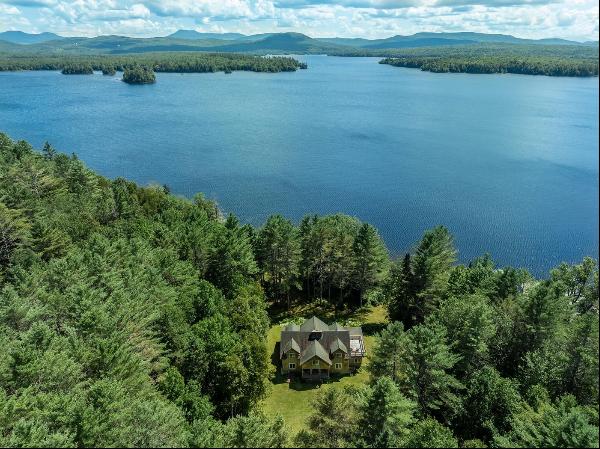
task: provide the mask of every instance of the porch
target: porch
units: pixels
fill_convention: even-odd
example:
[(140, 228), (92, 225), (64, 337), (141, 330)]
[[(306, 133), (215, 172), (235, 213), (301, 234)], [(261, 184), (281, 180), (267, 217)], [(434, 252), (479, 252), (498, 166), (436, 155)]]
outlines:
[(302, 369), (302, 373), (301, 375), (302, 379), (307, 380), (315, 380), (326, 379), (330, 378), (328, 369), (311, 368)]

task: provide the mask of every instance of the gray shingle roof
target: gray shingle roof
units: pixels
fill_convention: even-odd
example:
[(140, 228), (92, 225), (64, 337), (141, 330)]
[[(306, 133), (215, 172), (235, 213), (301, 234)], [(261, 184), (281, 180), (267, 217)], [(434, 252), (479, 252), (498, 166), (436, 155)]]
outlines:
[(286, 342), (284, 346), (282, 346), (281, 353), (283, 354), (287, 353), (291, 348), (299, 354), (302, 352), (299, 345), (293, 337)]
[(345, 330), (345, 328), (338, 323), (336, 322), (329, 326), (330, 330), (336, 331), (341, 330)]
[(285, 326), (284, 330), (287, 331), (299, 331), (301, 326), (291, 323), (286, 326)]
[(299, 352), (302, 360), (314, 341), (318, 342), (327, 356), (327, 360), (330, 361), (329, 354), (339, 349), (348, 354), (352, 353), (351, 342), (351, 336), (353, 335), (362, 340), (362, 333), (361, 328), (345, 328), (336, 323), (330, 326), (324, 323), (316, 317), (312, 317), (304, 322), (301, 326), (288, 325), (281, 331), (280, 354), (280, 359), (291, 348)]
[(300, 327), (300, 331), (304, 332), (319, 331), (324, 331), (329, 330), (329, 326), (319, 319), (314, 316), (306, 320)]
[(341, 338), (337, 338), (331, 343), (330, 348), (330, 353), (333, 353), (338, 350), (342, 350), (343, 352), (347, 354), (348, 352), (347, 346), (339, 339)]
[(306, 349), (303, 353), (300, 360), (300, 364), (303, 364), (316, 356), (317, 357), (331, 366), (332, 363), (330, 359), (329, 354), (318, 341), (312, 340)]

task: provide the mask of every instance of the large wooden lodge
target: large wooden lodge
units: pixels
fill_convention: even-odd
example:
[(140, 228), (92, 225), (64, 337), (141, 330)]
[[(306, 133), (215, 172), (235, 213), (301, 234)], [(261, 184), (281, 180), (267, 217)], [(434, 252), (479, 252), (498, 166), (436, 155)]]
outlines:
[(281, 372), (285, 375), (297, 375), (303, 378), (316, 380), (330, 377), (332, 375), (342, 375), (352, 373), (361, 366), (363, 358), (366, 354), (362, 330), (360, 327), (343, 327), (336, 323), (328, 325), (316, 317), (312, 317), (300, 325), (289, 324), (282, 330), (280, 348)]

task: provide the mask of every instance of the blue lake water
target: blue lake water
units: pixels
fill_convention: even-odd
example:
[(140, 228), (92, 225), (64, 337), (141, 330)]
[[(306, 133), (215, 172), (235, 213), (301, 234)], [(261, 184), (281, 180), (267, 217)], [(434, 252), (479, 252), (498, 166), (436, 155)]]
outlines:
[(279, 212), (297, 221), (303, 214), (345, 212), (377, 226), (393, 255), (409, 250), (427, 228), (443, 223), (453, 232), (462, 262), (489, 251), (498, 263), (526, 267), (538, 275), (562, 261), (576, 262), (586, 255), (598, 256), (598, 78), (584, 79), (510, 75), (435, 74), (377, 64), (377, 59), (307, 56), (309, 69), (291, 73), (267, 74), (236, 72), (232, 74), (158, 74), (155, 86), (131, 86), (119, 81), (119, 76), (65, 76), (55, 72), (0, 73), (0, 129), (15, 139), (27, 139), (39, 148), (46, 139), (63, 152), (76, 152), (90, 167), (109, 177), (123, 176), (144, 184), (167, 184), (174, 193), (190, 196), (199, 191), (218, 201), (223, 210), (235, 212), (244, 222), (260, 225), (270, 213)]

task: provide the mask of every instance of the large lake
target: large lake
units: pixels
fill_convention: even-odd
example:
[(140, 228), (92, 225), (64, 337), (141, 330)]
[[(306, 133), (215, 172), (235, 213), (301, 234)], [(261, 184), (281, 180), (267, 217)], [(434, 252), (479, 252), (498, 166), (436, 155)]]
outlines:
[(500, 263), (526, 267), (538, 275), (562, 261), (578, 262), (584, 255), (598, 256), (598, 79), (555, 78), (538, 76), (435, 74), (377, 64), (377, 58), (304, 57), (310, 68), (293, 73), (263, 74), (236, 72), (232, 74), (158, 74), (155, 86), (130, 86), (111, 76), (64, 76), (56, 72), (0, 73), (0, 129), (16, 139), (27, 139), (39, 148), (46, 139), (64, 152), (76, 152), (90, 167), (109, 177), (123, 176), (139, 182), (167, 184), (173, 192), (190, 197), (199, 190), (248, 223), (261, 224), (269, 214), (279, 212), (297, 221), (303, 214), (345, 212), (376, 225), (394, 255), (409, 250), (427, 228), (444, 223), (454, 234), (462, 262), (488, 251)]

